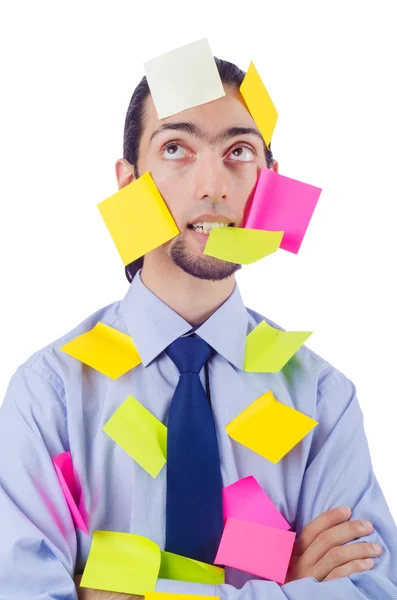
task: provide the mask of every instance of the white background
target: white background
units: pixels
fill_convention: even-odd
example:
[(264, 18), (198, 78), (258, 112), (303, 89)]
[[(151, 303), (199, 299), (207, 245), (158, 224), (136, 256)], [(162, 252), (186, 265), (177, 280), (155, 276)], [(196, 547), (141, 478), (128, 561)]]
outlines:
[(123, 297), (128, 287), (123, 265), (95, 205), (117, 191), (114, 163), (122, 154), (123, 123), (130, 96), (144, 73), (142, 62), (179, 46), (207, 36), (214, 55), (234, 62), (246, 71), (252, 58), (278, 110), (279, 118), (271, 144), (280, 165), (280, 173), (324, 188), (298, 256), (282, 251), (240, 271), (238, 278), (245, 303), (285, 328), (315, 331), (306, 344), (350, 378), (357, 387), (375, 471), (393, 515), (397, 521), (396, 349), (397, 329), (395, 222), (397, 197), (395, 180), (396, 154), (396, 40), (392, 2), (312, 1), (187, 2), (118, 0), (106, 1), (15, 1), (1, 4), (0, 25), (1, 86), (0, 101), (0, 178), (1, 340), (0, 403), (13, 371), (35, 351), (59, 337), (101, 307)]

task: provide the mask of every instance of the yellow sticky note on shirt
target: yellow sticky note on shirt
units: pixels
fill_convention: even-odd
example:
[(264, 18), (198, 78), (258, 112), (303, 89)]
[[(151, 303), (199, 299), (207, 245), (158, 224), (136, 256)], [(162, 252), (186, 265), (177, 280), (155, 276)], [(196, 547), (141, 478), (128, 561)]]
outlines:
[(145, 600), (220, 600), (220, 596), (214, 596), (191, 594), (170, 593), (162, 592), (148, 592), (145, 596)]
[(112, 379), (116, 379), (142, 362), (131, 336), (124, 333), (103, 323), (98, 322), (93, 329), (75, 338), (60, 348), (64, 352), (106, 375)]
[(80, 585), (84, 587), (120, 593), (142, 595), (155, 590), (158, 576), (161, 558), (159, 546), (150, 539), (137, 535), (128, 533), (96, 530), (93, 534), (92, 544)]
[(180, 233), (178, 228), (168, 208), (154, 182), (149, 172), (145, 172), (141, 177), (122, 188), (116, 193), (97, 205), (125, 266), (126, 265), (168, 241)]
[(156, 477), (166, 462), (167, 434), (167, 427), (160, 421), (132, 396), (130, 395), (119, 407), (103, 427), (103, 431), (108, 435), (154, 478)]
[(265, 141), (267, 147), (269, 147), (278, 117), (278, 113), (252, 61), (239, 89), (242, 95), (250, 113), (254, 120)]
[(274, 465), (282, 458), (319, 423), (299, 411), (277, 401), (271, 391), (261, 396), (242, 412), (230, 423), (225, 428), (229, 436), (236, 441), (271, 461)]
[(283, 367), (304, 343), (310, 336), (314, 332), (302, 331), (281, 331), (271, 326), (264, 320), (250, 332), (246, 339), (245, 357), (244, 370), (250, 372), (279, 372)]
[(166, 551), (161, 551), (161, 562), (159, 578), (186, 581), (198, 583), (221, 584), (225, 582), (225, 572), (223, 568), (214, 565), (201, 562), (197, 560), (182, 556)]
[(284, 232), (275, 231), (269, 231), (231, 227), (224, 227), (212, 229), (209, 235), (208, 240), (204, 249), (204, 254), (237, 264), (250, 264), (274, 252), (279, 248)]

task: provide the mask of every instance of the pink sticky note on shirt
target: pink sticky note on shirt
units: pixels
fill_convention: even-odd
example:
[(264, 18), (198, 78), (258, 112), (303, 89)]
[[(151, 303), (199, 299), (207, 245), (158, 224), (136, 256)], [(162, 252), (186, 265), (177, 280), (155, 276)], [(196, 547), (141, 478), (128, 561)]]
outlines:
[(216, 564), (229, 566), (276, 582), (280, 584), (284, 584), (293, 549), (296, 533), (232, 518), (227, 518), (217, 555), (214, 562)]
[(255, 229), (261, 229), (271, 231), (285, 231), (279, 248), (298, 254), (302, 242), (322, 189), (279, 174), (263, 166), (250, 205), (247, 209), (243, 225), (244, 228)]
[(70, 452), (65, 452), (56, 456), (53, 461), (60, 483), (62, 489), (73, 518), (75, 525), (85, 533), (89, 536), (89, 534), (86, 522), (86, 515), (83, 501), (81, 491), (76, 480), (73, 468), (71, 456)]
[(257, 480), (252, 476), (248, 476), (234, 483), (223, 489), (223, 502), (224, 520), (230, 517), (284, 530), (289, 530), (291, 527), (267, 495), (262, 489)]

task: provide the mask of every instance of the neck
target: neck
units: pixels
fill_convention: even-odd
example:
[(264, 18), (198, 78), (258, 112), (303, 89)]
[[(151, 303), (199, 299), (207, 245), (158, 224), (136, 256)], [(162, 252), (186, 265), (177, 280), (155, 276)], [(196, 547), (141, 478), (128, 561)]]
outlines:
[(144, 285), (192, 326), (198, 326), (208, 319), (227, 299), (233, 291), (235, 284), (235, 276), (233, 275), (221, 281), (215, 281), (199, 279), (185, 272), (171, 261), (160, 262), (156, 260), (151, 260), (150, 253), (145, 256), (144, 264), (141, 273), (141, 280)]

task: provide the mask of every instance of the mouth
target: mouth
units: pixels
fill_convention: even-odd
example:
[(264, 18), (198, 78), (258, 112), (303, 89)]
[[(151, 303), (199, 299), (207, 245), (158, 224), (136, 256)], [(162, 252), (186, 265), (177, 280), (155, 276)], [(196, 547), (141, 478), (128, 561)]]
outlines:
[(198, 223), (189, 224), (188, 229), (198, 234), (208, 236), (212, 229), (227, 227), (234, 227), (235, 225), (234, 223), (224, 222), (196, 222)]

